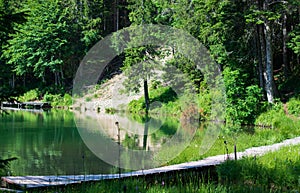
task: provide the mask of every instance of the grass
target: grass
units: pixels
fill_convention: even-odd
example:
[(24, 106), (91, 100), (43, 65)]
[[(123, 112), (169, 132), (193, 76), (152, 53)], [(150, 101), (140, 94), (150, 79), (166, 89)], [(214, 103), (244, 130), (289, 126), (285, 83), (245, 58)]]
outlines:
[[(180, 163), (202, 159), (209, 156), (224, 154), (226, 153), (226, 147), (231, 154), (234, 150), (234, 143), (237, 147), (237, 151), (243, 151), (248, 148), (253, 147), (268, 145), (280, 142), (286, 139), (295, 137), (300, 136), (300, 120), (294, 120), (286, 116), (278, 118), (283, 122), (277, 121), (273, 128), (249, 127), (247, 132), (246, 129), (241, 129), (238, 131), (230, 131), (236, 129), (227, 128), (223, 125), (220, 129), (220, 135), (212, 145), (210, 149), (206, 152), (200, 152), (200, 146), (204, 135), (206, 131), (206, 126), (202, 126), (196, 133), (193, 139), (187, 148), (174, 159), (165, 165)], [(165, 151), (173, 151), (169, 149)], [(226, 141), (226, 146), (224, 142), (224, 141)]]
[(193, 169), (193, 170), (169, 173), (163, 173), (153, 176), (127, 178), (119, 180), (109, 180), (92, 183), (88, 183), (76, 185), (72, 185), (65, 187), (58, 187), (40, 190), (35, 192), (58, 192), (75, 193), (79, 192), (94, 193), (105, 193), (126, 192), (131, 193), (142, 192), (140, 193), (168, 192), (172, 193), (183, 192), (224, 193), (254, 193), (259, 192), (263, 193), (278, 192), (299, 192), (300, 188), (300, 145), (295, 146), (283, 147), (279, 151), (268, 153), (261, 157), (249, 157), (236, 161), (228, 161), (214, 168), (204, 169)]
[(300, 99), (299, 95), (296, 99), (296, 97), (289, 100), (289, 101), (287, 105), (288, 111), (291, 115), (298, 117), (300, 116), (300, 102), (299, 97)]
[(276, 152), (269, 153), (261, 157), (251, 157), (245, 158), (236, 162), (234, 161), (229, 161), (219, 166), (217, 170), (220, 181), (224, 183), (229, 185), (234, 184), (242, 185), (250, 187), (254, 187), (268, 189), (272, 192), (295, 192), (300, 190), (300, 146), (293, 146), (285, 147)]

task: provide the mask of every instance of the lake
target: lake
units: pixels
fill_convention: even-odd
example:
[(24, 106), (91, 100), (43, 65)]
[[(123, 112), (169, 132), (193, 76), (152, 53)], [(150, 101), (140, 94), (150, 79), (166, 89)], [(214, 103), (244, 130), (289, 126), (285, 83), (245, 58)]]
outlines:
[[(118, 172), (118, 166), (129, 169), (141, 169), (132, 167), (141, 163), (145, 168), (156, 166), (146, 164), (147, 161), (153, 163), (159, 159), (159, 164), (163, 162), (165, 158), (171, 159), (172, 154), (170, 150), (176, 155), (185, 147), (192, 138), (196, 127), (182, 127), (177, 119), (164, 117), (156, 118), (152, 118), (145, 124), (143, 118), (139, 117), (127, 117), (123, 115), (118, 115), (98, 114), (94, 112), (86, 112), (82, 113), (59, 110), (53, 110), (49, 111), (36, 112), (22, 111), (8, 111), (10, 114), (0, 117), (0, 140), (1, 144), (0, 149), (0, 159), (15, 157), (19, 158), (11, 162), (10, 175), (60, 175), (114, 173)], [(165, 147), (168, 154), (159, 155), (159, 150)], [(171, 149), (170, 140), (176, 147)], [(117, 144), (121, 144), (121, 149)]]

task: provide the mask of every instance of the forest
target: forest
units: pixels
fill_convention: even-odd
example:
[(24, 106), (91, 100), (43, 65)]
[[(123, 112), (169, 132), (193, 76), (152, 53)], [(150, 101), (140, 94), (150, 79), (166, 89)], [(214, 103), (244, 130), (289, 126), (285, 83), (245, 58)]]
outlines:
[[(70, 93), (72, 89), (73, 78), (81, 61), (90, 48), (97, 42), (111, 33), (132, 25), (151, 24), (160, 24), (184, 30), (200, 41), (209, 51), (212, 57), (220, 67), (225, 82), (227, 98), (226, 121), (230, 123), (247, 124), (253, 124), (258, 115), (265, 110), (266, 106), (281, 102), (285, 103), (291, 98), (297, 98), (300, 91), (300, 2), (295, 0), (152, 0), (37, 0), (0, 0), (0, 7), (1, 45), (0, 56), (1, 73), (0, 78), (0, 98), (4, 100), (21, 95), (33, 89), (39, 89), (39, 99), (47, 93), (58, 94)], [(179, 57), (171, 62), (188, 75), (201, 91), (205, 85), (204, 80), (195, 65)], [(131, 62), (142, 60), (145, 56), (145, 51), (140, 48), (138, 55), (136, 50), (127, 50), (125, 54), (120, 55), (112, 66), (112, 70), (118, 70), (121, 66), (132, 65)]]
[[(186, 125), (183, 119), (195, 112), (200, 113), (200, 119), (201, 127), (197, 127), (192, 140), (178, 156), (164, 164), (170, 165), (194, 161), (217, 155), (228, 156), (224, 162), (205, 173), (201, 169), (169, 173), (162, 173), (156, 176), (105, 181), (97, 183), (77, 183), (73, 186), (53, 187), (52, 192), (77, 192), (271, 192), (300, 192), (300, 144), (300, 0), (295, 0), (0, 0), (0, 104), (5, 101), (36, 101), (51, 102), (52, 106), (72, 107), (74, 99), (81, 97), (85, 103), (100, 99), (103, 93), (96, 92), (83, 96), (72, 96), (76, 73), (85, 56), (94, 45), (108, 36), (128, 27), (151, 24), (183, 30), (201, 43), (209, 52), (210, 56), (218, 65), (225, 86), (226, 98), (225, 120), (220, 121), (220, 130), (210, 149), (200, 155), (199, 148), (202, 144), (203, 136), (208, 133), (205, 124), (219, 126), (215, 120), (210, 120), (212, 112), (212, 98), (218, 97), (218, 93), (209, 88), (207, 79), (194, 62), (174, 51), (168, 64), (182, 71), (196, 89), (195, 99), (199, 109), (187, 108), (191, 111), (182, 111), (180, 102), (170, 87), (163, 85), (158, 81), (141, 78), (138, 72), (132, 72), (130, 81), (124, 86), (131, 90), (144, 89), (144, 97), (130, 101), (128, 106), (129, 118), (139, 123), (146, 123), (153, 114), (163, 118), (171, 118), (176, 121), (166, 121), (165, 128), (158, 130), (165, 134), (172, 133), (175, 124), (179, 124), (188, 130), (182, 130), (184, 134), (192, 133)], [(1, 136), (13, 151), (28, 152), (32, 148), (37, 157), (32, 157), (32, 161), (22, 160), (32, 166), (37, 162), (40, 169), (49, 167), (56, 169), (55, 165), (65, 165), (57, 160), (62, 146), (50, 156), (47, 148), (57, 144), (62, 145), (63, 138), (70, 139), (65, 152), (79, 151), (72, 143), (78, 144), (80, 137), (72, 138), (78, 130), (74, 127), (71, 134), (67, 133), (71, 127), (65, 124), (74, 124), (73, 112), (54, 109), (51, 113), (44, 111), (37, 116), (28, 113), (25, 117), (22, 112), (6, 114), (0, 109), (2, 129)], [(149, 44), (141, 47), (126, 49), (109, 63), (106, 74), (101, 75), (97, 83), (92, 89), (97, 91), (118, 73), (128, 77), (128, 69), (149, 59), (163, 57), (163, 49)], [(228, 154), (239, 151), (281, 143), (286, 140), (295, 140), (294, 146), (287, 146), (274, 152), (252, 157), (243, 157), (239, 160), (229, 160)], [(8, 175), (9, 164), (19, 160), (20, 153), (14, 153), (12, 158), (9, 150), (0, 150), (6, 155), (0, 159), (0, 176)], [(124, 146), (133, 147), (137, 141), (135, 136), (125, 135)], [(150, 109), (149, 105), (155, 99), (160, 99), (162, 111)], [(83, 171), (85, 154), (80, 154), (74, 162), (82, 164)], [(144, 135), (143, 148), (146, 148), (148, 125), (144, 124)], [(174, 146), (161, 154), (164, 158), (177, 147)], [(47, 165), (40, 161), (44, 155), (52, 162)], [(106, 108), (104, 112), (113, 114), (117, 109)], [(60, 154), (73, 160), (72, 154)], [(48, 132), (53, 130), (54, 142)], [(37, 149), (45, 144), (46, 148), (42, 150)], [(55, 129), (47, 129), (52, 123)], [(152, 68), (146, 64), (142, 68)], [(20, 163), (19, 168), (26, 167)], [(102, 116), (99, 112), (93, 114)], [(168, 112), (162, 115), (158, 112)]]

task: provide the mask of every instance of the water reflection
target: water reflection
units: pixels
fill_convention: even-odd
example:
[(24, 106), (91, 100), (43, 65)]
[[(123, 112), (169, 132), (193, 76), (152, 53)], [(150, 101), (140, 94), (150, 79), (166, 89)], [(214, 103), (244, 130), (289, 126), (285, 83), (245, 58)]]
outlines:
[[(94, 112), (81, 112), (57, 111), (53, 110), (49, 112), (40, 112), (10, 111), (8, 116), (0, 117), (0, 158), (4, 159), (12, 157), (18, 157), (18, 160), (11, 162), (11, 171), (12, 175), (49, 175), (90, 174), (109, 173), (117, 171), (116, 167), (119, 166), (126, 169), (138, 169), (145, 168), (161, 165), (180, 153), (189, 143), (195, 132), (198, 124), (185, 125), (181, 120), (165, 117), (150, 117), (148, 121), (141, 117), (130, 117), (123, 115), (118, 115), (98, 114)], [(120, 142), (121, 146), (118, 145), (118, 136), (120, 136)], [(116, 126), (115, 122), (119, 122), (119, 127)]]
[[(92, 112), (86, 112), (82, 114), (78, 112), (75, 114), (77, 127), (81, 136), (85, 143), (93, 153), (106, 162), (112, 165), (127, 169), (134, 169), (132, 170), (152, 168), (164, 164), (171, 159), (177, 156), (182, 150), (186, 148), (189, 143), (192, 139), (197, 129), (199, 122), (193, 125), (193, 121), (189, 121), (189, 127), (183, 127), (180, 121), (173, 118), (147, 117), (134, 118), (119, 114), (112, 115), (106, 114), (99, 114)], [(158, 152), (166, 148), (170, 150), (167, 155), (162, 155)], [(120, 142), (118, 142), (118, 136), (120, 136)], [(119, 125), (115, 125), (117, 121)]]
[(0, 118), (0, 139), (1, 143), (0, 150), (0, 157), (4, 159), (11, 157), (18, 157), (18, 160), (11, 162), (11, 173), (14, 175), (56, 175), (73, 174), (96, 173), (111, 173), (111, 167), (107, 164), (95, 156), (85, 145), (81, 139), (73, 120), (74, 116), (72, 112), (64, 111), (38, 112), (10, 111), (8, 115)]

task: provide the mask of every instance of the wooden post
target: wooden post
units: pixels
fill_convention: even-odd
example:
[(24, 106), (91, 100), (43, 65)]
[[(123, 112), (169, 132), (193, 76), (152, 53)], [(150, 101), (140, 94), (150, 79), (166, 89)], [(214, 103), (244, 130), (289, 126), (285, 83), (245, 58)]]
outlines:
[(236, 161), (237, 159), (237, 153), (236, 144), (234, 144), (234, 157)]
[(119, 178), (118, 177), (119, 187), (120, 192), (121, 190), (121, 181), (120, 183), (121, 177), (121, 170), (120, 163), (121, 165), (121, 160), (120, 155), (121, 157), (120, 144), (121, 146), (120, 141), (120, 131), (119, 122), (115, 122), (116, 127), (117, 125), (118, 133), (118, 146), (119, 144), (118, 148), (119, 152), (118, 150), (118, 168), (119, 166), (118, 170), (118, 174)]

